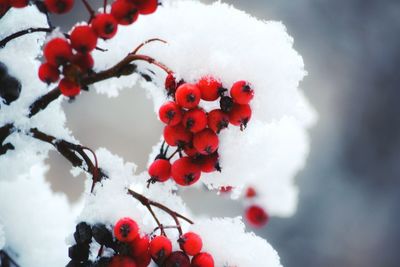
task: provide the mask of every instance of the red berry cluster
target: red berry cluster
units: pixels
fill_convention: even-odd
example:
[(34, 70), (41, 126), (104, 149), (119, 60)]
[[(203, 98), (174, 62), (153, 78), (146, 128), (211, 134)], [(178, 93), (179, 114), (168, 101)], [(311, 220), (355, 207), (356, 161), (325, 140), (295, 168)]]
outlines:
[[(158, 0), (116, 0), (111, 4), (111, 13), (103, 13), (95, 14), (88, 25), (80, 25), (73, 28), (67, 38), (54, 38), (47, 43), (44, 48), (44, 57), (46, 61), (39, 68), (38, 75), (41, 80), (49, 84), (59, 81), (58, 86), (62, 94), (66, 96), (71, 97), (78, 95), (81, 89), (80, 82), (83, 75), (91, 71), (93, 67), (94, 63), (91, 53), (96, 47), (98, 38), (109, 39), (115, 36), (119, 25), (127, 25), (131, 24), (137, 20), (139, 14), (150, 14), (156, 11), (158, 4)], [(49, 12), (60, 14), (68, 12), (73, 8), (74, 0), (45, 0), (44, 3)], [(63, 77), (59, 82), (61, 73)]]
[[(228, 90), (223, 87), (221, 82), (210, 76), (203, 77), (195, 84), (181, 82), (177, 84), (173, 75), (169, 74), (166, 79), (165, 86), (172, 99), (159, 108), (159, 119), (166, 124), (163, 134), (165, 142), (172, 147), (176, 147), (181, 157), (171, 164), (170, 161), (172, 157), (166, 158), (166, 152), (162, 151), (149, 168), (150, 182), (166, 182), (171, 176), (177, 184), (184, 186), (192, 185), (199, 180), (202, 172), (208, 173), (215, 171), (220, 171), (218, 150), (219, 142), (218, 134), (230, 124), (240, 126), (242, 130), (251, 118), (251, 109), (249, 103), (253, 98), (254, 91), (247, 81), (239, 81), (234, 83), (230, 90), (230, 96), (226, 95)], [(207, 112), (199, 106), (201, 100), (208, 101), (220, 101), (220, 108)]]

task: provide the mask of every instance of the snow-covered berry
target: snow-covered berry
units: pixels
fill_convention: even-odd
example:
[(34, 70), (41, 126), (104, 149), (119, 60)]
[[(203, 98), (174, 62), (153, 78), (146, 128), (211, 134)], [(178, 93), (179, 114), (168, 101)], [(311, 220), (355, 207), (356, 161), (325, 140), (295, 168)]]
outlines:
[(210, 101), (214, 101), (216, 100), (220, 97), (220, 93), (223, 91), (221, 82), (211, 76), (206, 76), (204, 77), (203, 77), (198, 81), (197, 85), (201, 92), (201, 97), (203, 100)]
[(126, 217), (121, 219), (115, 224), (114, 229), (114, 234), (117, 239), (122, 242), (130, 242), (132, 241), (138, 236), (139, 232), (139, 228), (136, 222), (130, 218)]

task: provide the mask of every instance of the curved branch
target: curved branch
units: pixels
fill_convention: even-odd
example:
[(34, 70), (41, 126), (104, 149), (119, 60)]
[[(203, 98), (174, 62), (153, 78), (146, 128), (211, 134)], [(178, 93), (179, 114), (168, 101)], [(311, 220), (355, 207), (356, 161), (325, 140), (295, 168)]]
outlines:
[(2, 48), (6, 46), (6, 44), (12, 40), (22, 36), (28, 34), (36, 32), (44, 32), (48, 33), (52, 31), (54, 29), (52, 28), (27, 28), (29, 29), (22, 30), (12, 34), (6, 37), (0, 41), (0, 48)]

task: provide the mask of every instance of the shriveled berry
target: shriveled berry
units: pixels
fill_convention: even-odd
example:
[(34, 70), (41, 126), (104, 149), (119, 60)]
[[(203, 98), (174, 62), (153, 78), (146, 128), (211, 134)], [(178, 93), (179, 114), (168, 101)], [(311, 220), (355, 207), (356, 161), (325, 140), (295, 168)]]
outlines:
[(73, 55), (72, 53), (72, 49), (68, 41), (62, 38), (55, 38), (51, 40), (45, 45), (45, 46), (43, 51), (46, 61), (51, 64), (57, 66), (63, 64), (70, 61), (71, 60)]
[(135, 258), (140, 256), (148, 252), (150, 244), (150, 241), (148, 236), (146, 235), (142, 236), (139, 236), (130, 243), (131, 247), (131, 255), (135, 257)]
[(229, 119), (230, 123), (236, 126), (240, 126), (242, 128), (246, 128), (247, 124), (251, 118), (252, 112), (251, 107), (248, 105), (244, 105), (234, 104), (233, 108), (232, 109), (229, 113)]
[(191, 158), (187, 157), (182, 157), (174, 162), (172, 165), (171, 170), (171, 174), (173, 178), (176, 183), (182, 186), (188, 186), (193, 184), (199, 180), (201, 175), (200, 167), (193, 162)]
[(180, 123), (182, 119), (182, 111), (179, 105), (172, 101), (168, 101), (160, 107), (159, 112), (159, 117), (161, 121), (168, 125), (172, 126), (176, 125)]
[(196, 162), (198, 163), (200, 167), (202, 172), (209, 173), (216, 171), (221, 171), (221, 168), (219, 164), (219, 156), (217, 152), (214, 153), (210, 155), (202, 155), (196, 158)]
[(92, 54), (87, 53), (83, 54), (79, 53), (74, 55), (73, 54), (72, 63), (77, 66), (82, 70), (80, 71), (87, 71), (93, 68), (94, 64), (94, 61), (92, 56), (90, 55)]
[(253, 227), (257, 227), (258, 228), (263, 226), (268, 222), (269, 218), (268, 214), (266, 213), (264, 209), (257, 205), (253, 205), (249, 207), (248, 207), (245, 212), (245, 216), (247, 220)]
[(136, 222), (133, 220), (127, 217), (121, 219), (115, 224), (114, 229), (114, 235), (119, 241), (124, 242), (130, 242), (132, 241), (138, 236), (139, 232), (139, 228)]
[(156, 159), (150, 166), (148, 170), (148, 172), (150, 176), (153, 181), (164, 182), (168, 180), (170, 178), (171, 174), (171, 165), (169, 161), (165, 159)]
[(208, 127), (218, 134), (223, 129), (227, 128), (229, 124), (229, 116), (220, 109), (215, 109), (209, 112), (207, 117), (208, 119)]
[(221, 82), (214, 78), (210, 76), (205, 76), (200, 79), (197, 84), (201, 92), (201, 98), (204, 100), (209, 101), (213, 101), (217, 100), (220, 96), (220, 93), (223, 91)]
[(105, 39), (109, 39), (115, 36), (116, 32), (117, 32), (118, 26), (117, 22), (114, 17), (110, 14), (103, 13), (95, 16), (96, 17), (92, 20), (91, 25), (93, 29), (98, 36), (99, 37)]
[(193, 257), (191, 263), (192, 264), (191, 267), (214, 267), (214, 260), (212, 256), (208, 253), (204, 252), (202, 252)]
[(184, 114), (182, 122), (185, 128), (194, 133), (196, 133), (206, 128), (207, 124), (207, 115), (205, 111), (203, 109), (199, 108), (195, 108), (195, 109), (190, 110)]
[(61, 79), (58, 85), (58, 86), (60, 90), (63, 95), (69, 97), (73, 97), (79, 94), (81, 90), (79, 84), (64, 78), (65, 79)]
[(165, 81), (165, 88), (168, 92), (169, 95), (174, 95), (176, 90), (177, 85), (176, 80), (173, 73), (169, 73), (166, 78)]
[(76, 230), (74, 234), (74, 238), (77, 244), (81, 244), (90, 243), (90, 242), (92, 238), (92, 232), (91, 228), (87, 223), (83, 222), (81, 222), (76, 226)]
[(48, 11), (52, 13), (61, 14), (69, 12), (72, 8), (74, 4), (74, 0), (44, 0), (45, 5)]
[(195, 85), (193, 84), (185, 83), (178, 87), (175, 94), (175, 97), (178, 104), (183, 107), (189, 109), (195, 108), (199, 104), (201, 95), (200, 89)]
[(196, 255), (196, 254), (200, 253), (203, 244), (202, 241), (201, 237), (197, 234), (192, 232), (188, 232), (184, 234), (177, 240), (180, 246), (180, 247), (187, 255), (192, 256)]
[(22, 8), (27, 6), (29, 2), (29, 0), (9, 0), (10, 5), (15, 8)]
[(252, 198), (256, 196), (257, 195), (256, 190), (252, 187), (248, 187), (246, 191), (246, 195), (245, 193), (246, 198)]
[(172, 250), (172, 244), (170, 240), (167, 237), (163, 236), (158, 236), (151, 240), (150, 245), (150, 252), (151, 256), (156, 263), (161, 263), (171, 254)]
[(239, 81), (235, 83), (234, 83), (230, 91), (230, 94), (233, 99), (235, 103), (243, 105), (247, 104), (253, 99), (254, 95), (254, 91), (251, 87), (249, 83), (245, 81)]
[(1, 78), (0, 79), (0, 98), (3, 98), (6, 104), (9, 104), (18, 99), (20, 95), (21, 91), (21, 84), (18, 79), (7, 74)]
[(217, 134), (210, 129), (207, 128), (198, 133), (195, 134), (193, 138), (193, 145), (199, 153), (205, 155), (209, 155), (215, 152), (218, 148), (219, 144), (219, 140)]
[(163, 265), (163, 267), (189, 267), (191, 266), (189, 257), (184, 253), (180, 251), (174, 251), (176, 252), (172, 252), (170, 256), (166, 259)]
[(187, 130), (180, 124), (179, 124), (175, 126), (166, 126), (164, 129), (163, 135), (165, 140), (168, 145), (172, 146), (176, 146), (183, 147), (190, 143), (192, 139), (192, 133), (191, 133)]
[(131, 258), (127, 256), (115, 255), (111, 260), (109, 267), (137, 267), (137, 266), (134, 260)]
[(108, 247), (112, 246), (113, 242), (113, 237), (111, 231), (103, 224), (94, 224), (96, 225), (92, 226), (92, 231), (93, 237), (96, 241), (98, 243), (101, 245), (106, 245), (104, 246)]
[(68, 254), (69, 256), (72, 260), (81, 261), (87, 260), (89, 256), (89, 244), (77, 244), (70, 247), (69, 246)]
[(86, 25), (81, 25), (83, 26), (75, 26), (70, 35), (71, 46), (77, 51), (81, 53), (87, 53), (92, 51), (96, 46), (98, 37), (91, 27)]
[(150, 14), (155, 12), (158, 6), (158, 0), (128, 0), (130, 1), (136, 5), (139, 11), (139, 13), (145, 15)]
[(228, 113), (232, 110), (234, 103), (232, 98), (228, 96), (222, 96), (220, 100), (220, 107), (223, 112)]
[(60, 73), (57, 67), (49, 63), (44, 63), (42, 64), (41, 64), (38, 71), (38, 75), (41, 81), (42, 81), (48, 84), (58, 81)]
[(111, 13), (118, 23), (122, 25), (127, 25), (131, 24), (137, 20), (139, 14), (136, 6), (132, 3), (126, 0), (116, 0), (112, 5), (111, 9)]

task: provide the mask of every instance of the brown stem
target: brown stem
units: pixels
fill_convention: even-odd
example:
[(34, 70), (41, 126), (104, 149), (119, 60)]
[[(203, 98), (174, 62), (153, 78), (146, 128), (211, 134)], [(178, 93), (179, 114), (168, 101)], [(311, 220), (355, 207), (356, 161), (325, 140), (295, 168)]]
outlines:
[(14, 125), (9, 123), (1, 127), (0, 128), (0, 155), (4, 154), (9, 150), (15, 149), (14, 148), (14, 146), (10, 143), (3, 144), (3, 143), (8, 136), (12, 133), (14, 128), (13, 126)]
[(158, 38), (153, 38), (148, 40), (147, 40), (139, 45), (132, 53), (133, 54), (137, 54), (137, 53), (142, 47), (151, 42), (157, 41), (161, 42), (165, 44), (167, 43), (166, 41)]
[(107, 1), (108, 0), (104, 0), (103, 3), (103, 13), (106, 13)]
[(54, 29), (52, 28), (27, 28), (29, 29), (22, 30), (12, 34), (6, 37), (0, 41), (0, 48), (2, 48), (6, 46), (6, 44), (12, 40), (22, 36), (28, 34), (36, 32), (44, 32), (48, 33), (52, 31)]
[(89, 12), (90, 16), (89, 22), (93, 19), (95, 15), (95, 11), (93, 9), (87, 1), (88, 0), (82, 0), (83, 3), (88, 12)]

